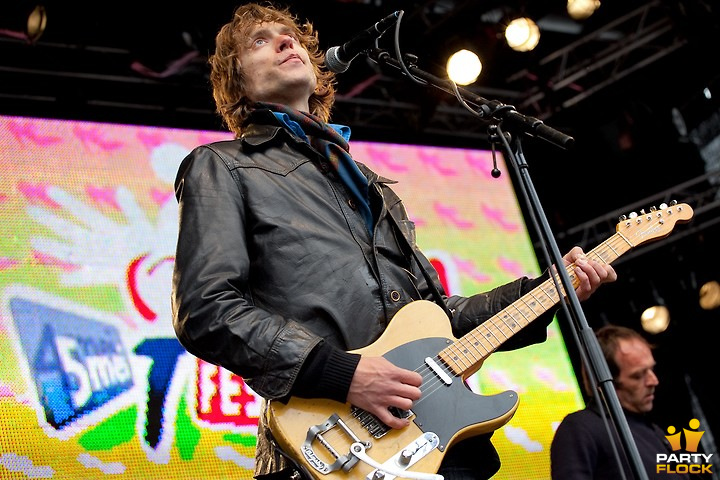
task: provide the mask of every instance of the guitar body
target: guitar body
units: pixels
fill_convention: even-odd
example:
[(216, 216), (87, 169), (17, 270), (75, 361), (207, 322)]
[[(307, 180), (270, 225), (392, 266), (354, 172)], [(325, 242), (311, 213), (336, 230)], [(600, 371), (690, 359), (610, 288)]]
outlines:
[[(409, 469), (416, 472), (436, 472), (449, 446), (461, 439), (493, 431), (508, 422), (512, 417), (518, 405), (518, 396), (513, 392), (505, 392), (491, 396), (478, 395), (469, 390), (461, 377), (439, 377), (429, 368), (423, 380), (423, 397), (416, 402), (410, 414), (411, 424), (404, 429), (390, 429), (378, 438), (371, 432), (372, 427), (363, 426), (363, 419), (354, 417), (351, 405), (329, 400), (293, 398), (286, 404), (275, 401), (269, 403), (269, 425), (275, 439), (283, 451), (292, 457), (313, 477), (319, 479), (363, 479), (376, 469), (350, 454), (352, 444), (358, 441), (366, 443), (366, 453), (376, 462), (382, 464), (418, 442), (427, 444), (428, 451), (413, 458), (414, 463)], [(396, 365), (412, 371), (426, 365), (426, 358), (434, 358), (439, 351), (456, 341), (444, 312), (434, 303), (426, 301), (415, 301), (399, 311), (381, 337), (368, 347), (354, 351), (364, 355), (383, 356)], [(330, 465), (335, 463), (335, 470), (327, 471)], [(338, 417), (345, 427), (336, 422)]]

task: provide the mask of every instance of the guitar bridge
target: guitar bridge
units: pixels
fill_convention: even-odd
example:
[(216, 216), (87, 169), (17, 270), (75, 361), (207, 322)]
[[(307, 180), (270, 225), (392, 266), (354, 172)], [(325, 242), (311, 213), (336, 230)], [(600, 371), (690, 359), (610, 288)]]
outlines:
[[(340, 418), (337, 414), (332, 414), (324, 424), (316, 425), (308, 429), (305, 441), (301, 449), (302, 455), (314, 469), (323, 474), (328, 474), (341, 469), (346, 472), (350, 470), (358, 461), (358, 458), (349, 451), (342, 455), (333, 448), (328, 441), (324, 438), (324, 434), (331, 430), (335, 429), (351, 438), (351, 443), (360, 443), (367, 448), (371, 447), (370, 443), (362, 442)], [(322, 460), (315, 452), (313, 445), (316, 442), (323, 446), (326, 450), (336, 461), (330, 464)]]

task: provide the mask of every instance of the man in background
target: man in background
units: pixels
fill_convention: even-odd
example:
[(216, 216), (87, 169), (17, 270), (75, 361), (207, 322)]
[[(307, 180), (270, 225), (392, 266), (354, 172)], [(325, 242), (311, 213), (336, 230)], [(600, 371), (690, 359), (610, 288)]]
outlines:
[[(640, 459), (650, 479), (690, 479), (687, 474), (656, 473), (657, 454), (673, 452), (662, 430), (647, 417), (652, 410), (655, 391), (659, 381), (654, 371), (655, 361), (649, 343), (637, 331), (621, 326), (608, 325), (599, 329), (596, 333), (599, 344), (612, 376), (614, 388), (640, 455)], [(569, 414), (558, 427), (551, 445), (551, 480), (615, 480), (632, 477), (623, 475), (630, 468), (623, 455), (622, 444), (614, 431), (612, 441), (596, 401), (591, 401), (585, 409)], [(586, 393), (594, 398), (583, 366), (583, 377)], [(624, 467), (621, 472), (615, 451), (622, 459)], [(612, 426), (610, 418), (607, 423)]]

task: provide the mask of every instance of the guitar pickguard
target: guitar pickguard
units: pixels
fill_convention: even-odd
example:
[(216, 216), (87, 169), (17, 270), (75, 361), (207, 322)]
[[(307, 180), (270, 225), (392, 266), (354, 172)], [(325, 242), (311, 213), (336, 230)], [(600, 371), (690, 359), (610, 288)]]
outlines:
[[(471, 391), (460, 377), (454, 377), (449, 385), (438, 376), (434, 390), (426, 392), (427, 386), (423, 389), (423, 397), (413, 405), (412, 411), (415, 415), (414, 422), (423, 432), (432, 432), (439, 437), (439, 450), (444, 451), (451, 439), (459, 432), (471, 427), (475, 428), (475, 434), (491, 432), (496, 428), (489, 427), (486, 431), (482, 431), (482, 425), (490, 423), (494, 426), (496, 420), (505, 416), (516, 408), (518, 397), (514, 391), (508, 391), (489, 396), (478, 395)], [(433, 357), (450, 343), (447, 338), (425, 338), (409, 342), (387, 352), (384, 357), (396, 365), (409, 370), (415, 370), (424, 363), (426, 357)], [(428, 383), (427, 378), (424, 383)]]

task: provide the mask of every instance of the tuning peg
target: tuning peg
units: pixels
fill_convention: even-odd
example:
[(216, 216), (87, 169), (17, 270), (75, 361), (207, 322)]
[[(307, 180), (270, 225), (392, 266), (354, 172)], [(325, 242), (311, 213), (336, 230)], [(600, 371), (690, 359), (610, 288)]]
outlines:
[(629, 215), (629, 218), (632, 219), (636, 218), (639, 215), (635, 212), (631, 212)]
[(676, 200), (672, 200), (670, 203), (670, 206), (673, 206), (677, 205), (678, 202)]
[(658, 209), (654, 206), (651, 206), (650, 209), (651, 212), (654, 212)]
[(659, 207), (660, 207), (660, 209), (664, 210), (668, 208), (668, 205), (665, 203), (661, 203)]
[(644, 209), (641, 209), (640, 211), (640, 215), (645, 215), (646, 213)]
[(627, 220), (628, 217), (624, 214), (620, 216), (618, 220), (620, 221), (618, 222), (622, 222), (626, 220)]

